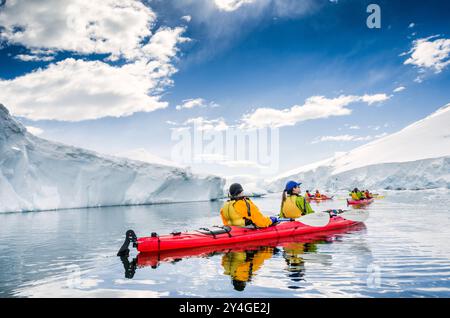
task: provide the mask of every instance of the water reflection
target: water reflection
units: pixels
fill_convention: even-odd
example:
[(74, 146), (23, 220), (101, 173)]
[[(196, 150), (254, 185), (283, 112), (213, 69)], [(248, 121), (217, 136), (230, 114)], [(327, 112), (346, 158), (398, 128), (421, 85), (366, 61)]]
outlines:
[(254, 274), (263, 266), (264, 262), (272, 257), (277, 250), (276, 248), (263, 246), (256, 250), (232, 251), (225, 254), (222, 258), (222, 266), (224, 270), (224, 274), (231, 277), (233, 288), (238, 291), (242, 291), (245, 289), (247, 282), (250, 282)]
[(163, 251), (155, 253), (141, 253), (131, 260), (125, 256), (121, 257), (126, 279), (132, 279), (139, 268), (150, 267), (154, 269), (158, 268), (161, 263), (169, 263), (176, 264), (184, 259), (195, 257), (200, 258), (209, 258), (221, 256), (221, 264), (223, 271), (223, 275), (230, 276), (231, 284), (236, 291), (244, 291), (248, 284), (257, 274), (268, 260), (274, 257), (284, 258), (287, 266), (283, 269), (292, 283), (288, 288), (293, 289), (301, 288), (300, 283), (305, 280), (306, 263), (319, 263), (326, 266), (332, 266), (332, 255), (320, 252), (319, 245), (328, 244), (339, 240), (343, 234), (364, 230), (366, 228), (364, 224), (358, 224), (352, 227), (319, 233), (283, 238), (264, 240), (256, 242), (246, 242), (220, 247), (216, 246), (170, 251)]
[[(301, 257), (305, 253), (317, 253), (317, 244), (311, 243), (291, 243), (284, 247), (283, 256), (285, 260), (287, 265), (286, 269), (288, 273), (288, 277), (290, 278), (292, 282), (296, 283), (300, 282), (304, 280), (305, 270), (305, 260)], [(300, 288), (296, 285), (288, 287), (293, 289)]]

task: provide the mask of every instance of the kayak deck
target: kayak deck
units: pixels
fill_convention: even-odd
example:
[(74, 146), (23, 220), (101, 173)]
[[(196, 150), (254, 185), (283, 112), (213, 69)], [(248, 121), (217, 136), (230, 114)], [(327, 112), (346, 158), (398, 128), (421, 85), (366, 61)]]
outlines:
[(347, 199), (347, 204), (350, 205), (366, 205), (371, 203), (375, 200), (372, 198), (371, 199), (355, 200), (353, 200)]
[(315, 227), (309, 226), (297, 221), (293, 221), (283, 222), (271, 227), (254, 229), (236, 227), (232, 226), (228, 232), (217, 234), (206, 234), (205, 231), (200, 232), (196, 231), (181, 233), (176, 233), (159, 236), (154, 234), (150, 237), (135, 238), (135, 245), (138, 251), (147, 253), (152, 252), (174, 250), (189, 249), (207, 246), (215, 246), (253, 241), (286, 237), (325, 231), (352, 226), (361, 222), (348, 221), (338, 216), (332, 217), (327, 225), (322, 227)]
[(347, 227), (317, 232), (308, 234), (269, 239), (263, 240), (243, 242), (231, 244), (226, 244), (218, 246), (205, 246), (188, 249), (183, 249), (162, 251), (143, 253), (138, 254), (136, 258), (136, 265), (139, 267), (146, 267), (148, 266), (154, 268), (158, 267), (160, 263), (178, 261), (185, 258), (198, 257), (208, 257), (208, 256), (233, 252), (256, 250), (263, 246), (268, 247), (285, 247), (285, 246), (289, 247), (290, 244), (321, 242), (331, 241), (330, 240), (337, 235), (347, 233), (351, 227), (352, 230), (358, 230), (365, 229), (364, 223), (358, 223)]

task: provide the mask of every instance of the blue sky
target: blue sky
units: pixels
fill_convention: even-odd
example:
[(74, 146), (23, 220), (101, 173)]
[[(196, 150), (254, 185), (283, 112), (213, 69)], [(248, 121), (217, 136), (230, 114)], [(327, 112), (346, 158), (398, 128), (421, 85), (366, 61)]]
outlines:
[[(27, 126), (32, 126), (41, 137), (112, 154), (141, 149), (170, 160), (175, 141), (171, 140), (173, 130), (188, 126), (191, 118), (214, 132), (241, 125), (248, 127), (277, 127), (280, 135), (279, 169), (274, 174), (332, 156), (337, 152), (347, 151), (382, 136), (399, 130), (450, 102), (449, 87), (450, 22), (447, 16), (450, 4), (442, 1), (408, 1), (363, 1), (223, 0), (123, 1), (124, 12), (118, 15), (113, 0), (106, 1), (101, 5), (80, 0), (73, 0), (68, 8), (51, 0), (44, 0), (31, 9), (26, 2), (11, 5), (8, 0), (0, 8), (0, 27), (2, 43), (0, 53), (0, 101)], [(194, 170), (228, 175), (260, 173), (251, 165), (218, 162), (213, 164), (194, 164)], [(366, 7), (372, 2), (381, 7), (381, 29), (368, 29)], [(307, 102), (314, 96), (322, 96), (319, 102)]]

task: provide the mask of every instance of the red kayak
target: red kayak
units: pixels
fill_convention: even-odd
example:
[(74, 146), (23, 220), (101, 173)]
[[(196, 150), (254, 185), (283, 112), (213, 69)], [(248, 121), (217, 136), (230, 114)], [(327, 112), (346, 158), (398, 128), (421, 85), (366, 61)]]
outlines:
[(367, 205), (373, 202), (375, 200), (372, 198), (370, 199), (354, 200), (347, 199), (347, 204), (350, 205)]
[[(254, 241), (217, 246), (207, 246), (188, 249), (161, 251), (163, 252), (141, 253), (136, 256), (136, 265), (139, 267), (148, 267), (156, 268), (161, 262), (171, 262), (178, 261), (185, 258), (200, 257), (208, 257), (208, 256), (233, 252), (256, 250), (263, 246), (266, 247), (288, 247), (294, 243), (306, 243), (327, 242), (331, 242), (336, 235), (347, 233), (349, 231), (349, 227), (345, 227), (332, 230), (296, 236), (292, 236), (280, 238), (273, 238), (271, 239)], [(351, 230), (361, 230), (365, 228), (364, 223), (358, 223), (351, 226)]]
[(322, 196), (321, 198), (311, 197), (306, 199), (309, 200), (314, 201), (318, 201), (333, 200), (333, 195), (332, 197)]
[(176, 232), (166, 235), (159, 235), (154, 233), (149, 237), (138, 238), (132, 230), (127, 231), (125, 241), (118, 254), (120, 256), (127, 254), (129, 252), (128, 247), (130, 243), (140, 252), (146, 252), (146, 253), (163, 251), (187, 249), (209, 246), (215, 246), (226, 245), (245, 242), (280, 238), (333, 230), (351, 226), (361, 223), (344, 219), (338, 216), (332, 217), (327, 225), (322, 227), (314, 227), (306, 225), (297, 221), (292, 221), (282, 222), (276, 225), (265, 228), (244, 228), (232, 226), (226, 227), (215, 227), (212, 229), (203, 228), (192, 232)]

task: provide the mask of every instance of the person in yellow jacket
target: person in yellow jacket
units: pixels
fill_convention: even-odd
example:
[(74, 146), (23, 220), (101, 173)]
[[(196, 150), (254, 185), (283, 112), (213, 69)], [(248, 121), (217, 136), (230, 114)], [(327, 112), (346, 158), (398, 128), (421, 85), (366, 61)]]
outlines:
[(262, 247), (258, 250), (240, 251), (232, 251), (224, 255), (222, 259), (222, 266), (224, 270), (224, 274), (230, 276), (235, 290), (242, 291), (246, 288), (246, 283), (250, 281), (253, 276), (253, 274), (261, 268), (265, 260), (270, 259), (274, 253), (274, 248), (270, 247)]
[(255, 204), (248, 198), (243, 195), (244, 190), (240, 184), (236, 183), (230, 186), (229, 193), (230, 200), (225, 203), (220, 212), (224, 226), (238, 226), (243, 227), (251, 225), (255, 225), (256, 227), (263, 228), (268, 227), (278, 222), (277, 217), (268, 217), (263, 215)]
[(358, 201), (362, 198), (361, 197), (358, 193), (359, 190), (356, 188), (351, 192), (350, 191), (349, 196), (351, 196), (352, 200)]
[(356, 188), (350, 193), (349, 194), (352, 198), (352, 199), (357, 201), (366, 199), (366, 197), (365, 193), (361, 192), (358, 188)]
[(322, 198), (322, 196), (320, 192), (318, 191), (320, 190), (316, 190), (315, 194), (315, 198), (320, 199)]
[(301, 184), (294, 181), (289, 181), (286, 185), (285, 189), (283, 192), (281, 207), (280, 216), (282, 218), (298, 218), (304, 215), (314, 213), (310, 205), (304, 197), (300, 195), (301, 190), (300, 189)]

